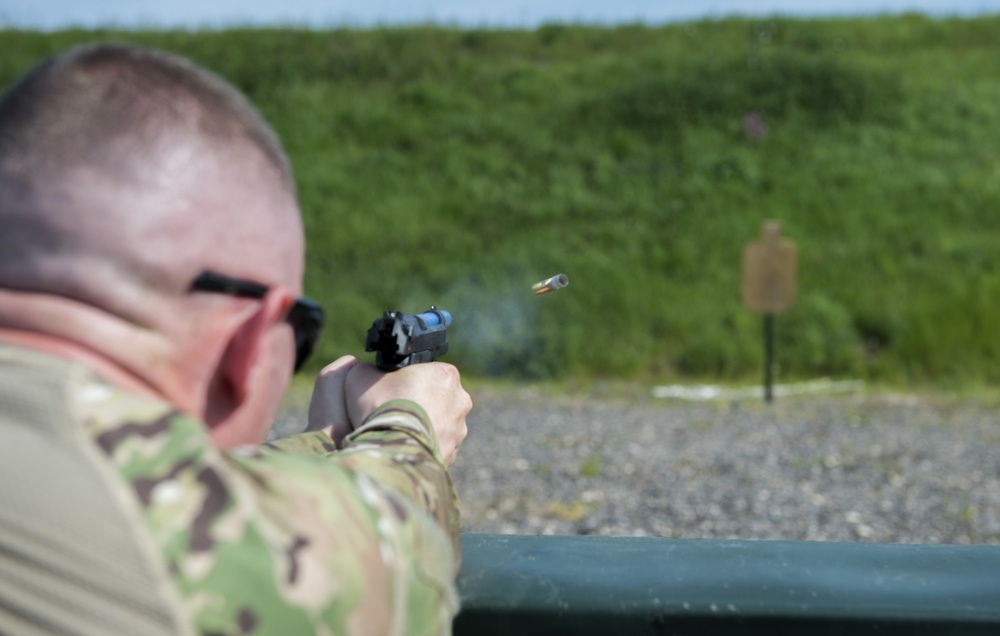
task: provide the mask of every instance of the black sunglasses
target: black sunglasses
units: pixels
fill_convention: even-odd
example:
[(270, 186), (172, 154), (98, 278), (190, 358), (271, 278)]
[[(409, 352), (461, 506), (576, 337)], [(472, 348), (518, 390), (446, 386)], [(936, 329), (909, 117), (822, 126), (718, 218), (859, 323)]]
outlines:
[[(295, 372), (299, 371), (312, 353), (324, 327), (324, 309), (315, 301), (300, 295), (284, 319), (294, 329), (296, 348)], [(190, 291), (198, 291), (219, 293), (237, 297), (260, 299), (266, 295), (268, 287), (260, 283), (232, 278), (207, 270), (200, 273), (191, 284)]]

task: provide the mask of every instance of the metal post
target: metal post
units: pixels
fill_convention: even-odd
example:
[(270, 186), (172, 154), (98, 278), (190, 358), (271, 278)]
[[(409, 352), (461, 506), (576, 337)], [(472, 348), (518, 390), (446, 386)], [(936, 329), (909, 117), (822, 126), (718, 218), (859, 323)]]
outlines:
[(766, 403), (773, 403), (773, 392), (772, 388), (773, 380), (774, 337), (774, 315), (769, 313), (764, 315), (765, 360), (765, 381), (764, 392)]

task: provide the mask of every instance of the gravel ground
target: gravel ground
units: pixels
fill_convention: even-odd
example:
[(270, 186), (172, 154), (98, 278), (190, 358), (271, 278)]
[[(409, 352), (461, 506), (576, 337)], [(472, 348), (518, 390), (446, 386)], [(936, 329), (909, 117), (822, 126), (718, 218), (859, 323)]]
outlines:
[(476, 404), (469, 421), (470, 434), (451, 473), (462, 501), (464, 532), (536, 534), (584, 534), (708, 538), (858, 541), (918, 543), (1000, 543), (1000, 410), (936, 405), (918, 400), (863, 396), (788, 398), (767, 406), (761, 399), (727, 403), (693, 403), (642, 398), (632, 400), (553, 397), (532, 389), (472, 393)]
[[(585, 534), (667, 537), (925, 543), (1000, 543), (1000, 409), (935, 404), (927, 400), (864, 395), (784, 398), (769, 406), (759, 399), (717, 403), (695, 403), (639, 397), (629, 399), (553, 396), (536, 389), (472, 390), (475, 406), (469, 420), (470, 433), (451, 472), (462, 503), (462, 532), (532, 534)], [(285, 412), (275, 428), (289, 430), (299, 414)]]

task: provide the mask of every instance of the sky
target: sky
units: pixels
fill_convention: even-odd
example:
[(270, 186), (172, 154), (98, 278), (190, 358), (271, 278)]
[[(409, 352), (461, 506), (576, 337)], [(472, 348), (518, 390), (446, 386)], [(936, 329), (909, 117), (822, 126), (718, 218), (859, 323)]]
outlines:
[(76, 26), (86, 27), (115, 26), (126, 28), (217, 28), (252, 25), (289, 25), (319, 28), (334, 26), (366, 27), (430, 22), (464, 27), (531, 28), (551, 22), (582, 22), (596, 24), (639, 22), (653, 24), (738, 15), (757, 17), (777, 15), (808, 17), (917, 12), (935, 16), (968, 16), (1000, 13), (1000, 0), (462, 0), (367, 0), (361, 3), (332, 0), (0, 0), (0, 26), (48, 30)]

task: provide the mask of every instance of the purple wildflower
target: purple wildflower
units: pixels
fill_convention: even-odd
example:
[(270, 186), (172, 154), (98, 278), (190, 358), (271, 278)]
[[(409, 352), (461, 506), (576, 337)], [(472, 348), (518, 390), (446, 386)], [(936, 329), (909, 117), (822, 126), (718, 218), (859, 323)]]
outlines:
[(765, 122), (757, 111), (752, 111), (743, 118), (743, 127), (746, 134), (749, 138), (753, 140), (762, 138), (766, 136), (768, 132), (768, 128)]

